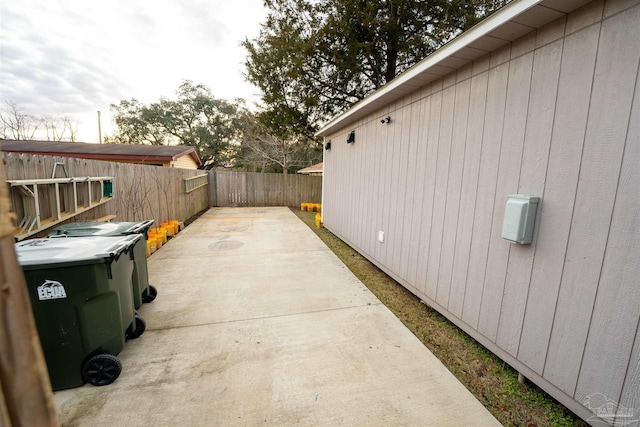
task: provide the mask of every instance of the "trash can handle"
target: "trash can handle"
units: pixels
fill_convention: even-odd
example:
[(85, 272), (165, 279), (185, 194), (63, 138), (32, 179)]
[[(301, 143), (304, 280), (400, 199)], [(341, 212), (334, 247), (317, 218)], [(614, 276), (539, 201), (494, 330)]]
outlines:
[(114, 257), (127, 247), (130, 244), (127, 243), (120, 245), (116, 248), (108, 252), (100, 253), (96, 254), (97, 257), (104, 258), (112, 258)]
[(115, 247), (109, 249), (109, 251), (97, 256), (111, 257), (115, 256), (129, 247), (134, 243), (137, 242), (140, 237), (139, 235), (132, 235), (126, 237), (128, 238)]
[(126, 231), (132, 233), (137, 233), (144, 229), (152, 224), (153, 224), (154, 220), (147, 220), (133, 226), (129, 229)]

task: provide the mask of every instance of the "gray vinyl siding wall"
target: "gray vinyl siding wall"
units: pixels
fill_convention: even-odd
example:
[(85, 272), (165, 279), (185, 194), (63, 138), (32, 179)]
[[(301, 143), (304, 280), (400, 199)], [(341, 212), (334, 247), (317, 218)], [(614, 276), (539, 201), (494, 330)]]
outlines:
[[(597, 392), (640, 415), (640, 77), (640, 1), (594, 2), (422, 88), (329, 137), (333, 146), (324, 155), (323, 219), (325, 226), (534, 382), (584, 418), (594, 415), (582, 402)], [(516, 193), (540, 196), (533, 245), (513, 245), (500, 238), (507, 195)], [(346, 144), (347, 134), (355, 129), (355, 144)], [(384, 243), (377, 242), (378, 231), (384, 231)], [(390, 124), (380, 124), (389, 115)]]

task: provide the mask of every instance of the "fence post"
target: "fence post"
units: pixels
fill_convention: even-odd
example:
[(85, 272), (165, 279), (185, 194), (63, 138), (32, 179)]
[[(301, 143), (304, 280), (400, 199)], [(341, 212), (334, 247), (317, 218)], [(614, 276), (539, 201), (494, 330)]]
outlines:
[(213, 170), (208, 170), (208, 182), (209, 186), (208, 191), (208, 199), (209, 207), (217, 206), (217, 187), (216, 172)]
[(0, 350), (0, 415), (0, 426), (59, 426), (55, 409), (50, 382), (32, 312), (25, 280), (14, 251), (13, 226), (11, 222), (10, 207), (2, 162), (0, 162)]
[(282, 201), (281, 206), (287, 206), (288, 204), (288, 189), (287, 185), (288, 181), (288, 175), (286, 171), (283, 174), (282, 197)]

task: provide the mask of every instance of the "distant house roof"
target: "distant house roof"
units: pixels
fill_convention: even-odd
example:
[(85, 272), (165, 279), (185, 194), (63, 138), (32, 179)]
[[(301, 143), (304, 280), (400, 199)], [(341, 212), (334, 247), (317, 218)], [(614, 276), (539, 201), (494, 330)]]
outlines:
[(146, 162), (170, 162), (186, 155), (190, 156), (199, 167), (202, 163), (193, 147), (181, 145), (176, 146), (111, 144), (94, 144), (78, 142), (62, 142), (0, 139), (0, 151), (25, 153), (43, 155), (83, 158), (99, 160)]
[(327, 123), (315, 135), (325, 137), (347, 126), (421, 87), (470, 64), (475, 60), (563, 16), (588, 3), (593, 0), (515, 0), (441, 47), (423, 60)]
[(322, 175), (323, 171), (323, 162), (316, 164), (306, 168), (298, 170), (297, 172), (298, 174), (317, 175)]

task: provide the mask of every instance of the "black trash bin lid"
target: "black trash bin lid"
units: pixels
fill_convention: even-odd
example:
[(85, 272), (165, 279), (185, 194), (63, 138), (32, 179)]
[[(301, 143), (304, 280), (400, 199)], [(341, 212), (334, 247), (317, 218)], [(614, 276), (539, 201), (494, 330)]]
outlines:
[(64, 235), (72, 237), (87, 236), (116, 236), (132, 234), (145, 234), (155, 220), (147, 220), (139, 222), (79, 222), (66, 224), (55, 228), (49, 233), (48, 237), (54, 237)]
[(34, 270), (54, 266), (58, 267), (101, 263), (113, 259), (129, 249), (142, 237), (138, 234), (124, 236), (92, 236), (73, 238), (53, 238), (25, 240), (15, 244), (15, 249), (19, 263), (24, 270)]

